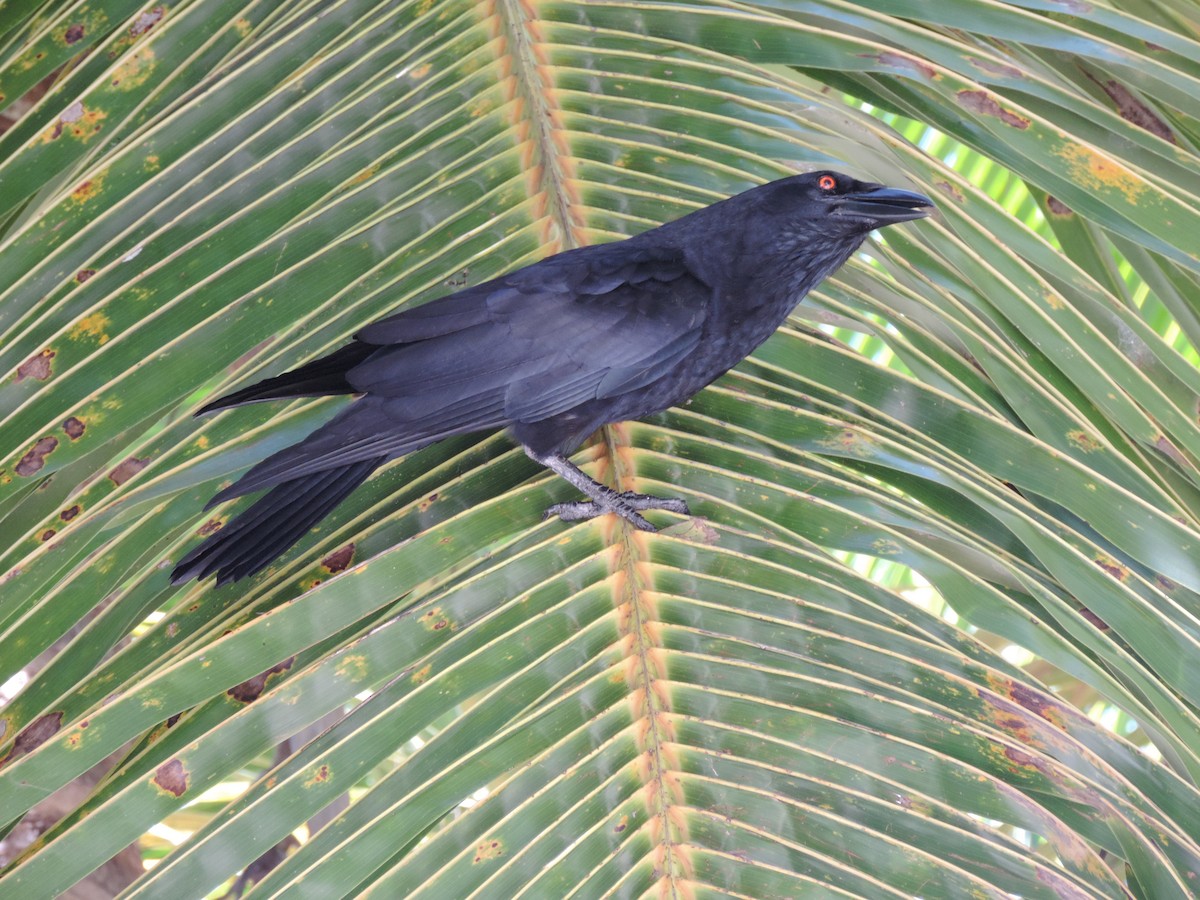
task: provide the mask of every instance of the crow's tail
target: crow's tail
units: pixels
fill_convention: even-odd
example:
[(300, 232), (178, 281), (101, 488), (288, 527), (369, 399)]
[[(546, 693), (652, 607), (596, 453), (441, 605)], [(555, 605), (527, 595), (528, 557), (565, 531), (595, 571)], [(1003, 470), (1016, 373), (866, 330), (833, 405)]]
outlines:
[(363, 362), (380, 347), (354, 341), (329, 354), (283, 374), (264, 380), (210, 402), (194, 414), (198, 416), (216, 411), (261, 401), (309, 396), (321, 396), (354, 393), (356, 389), (345, 379), (348, 371)]
[(180, 584), (194, 578), (203, 579), (216, 572), (218, 586), (256, 573), (302, 538), (311, 528), (366, 479), (387, 457), (356, 462), (339, 468), (324, 470), (276, 485), (250, 507), (186, 555), (172, 571), (172, 584)]

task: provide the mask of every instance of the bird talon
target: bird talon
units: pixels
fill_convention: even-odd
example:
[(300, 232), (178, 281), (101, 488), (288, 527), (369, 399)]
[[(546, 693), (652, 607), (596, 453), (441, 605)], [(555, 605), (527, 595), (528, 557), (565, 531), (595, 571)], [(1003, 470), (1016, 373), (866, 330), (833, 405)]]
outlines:
[(691, 515), (686, 502), (679, 498), (659, 498), (630, 492), (614, 493), (599, 502), (592, 500), (566, 502), (552, 505), (545, 510), (542, 516), (543, 521), (553, 516), (568, 522), (583, 521), (609, 513), (618, 515), (640, 530), (654, 533), (659, 529), (640, 515), (640, 510), (659, 509), (683, 515)]

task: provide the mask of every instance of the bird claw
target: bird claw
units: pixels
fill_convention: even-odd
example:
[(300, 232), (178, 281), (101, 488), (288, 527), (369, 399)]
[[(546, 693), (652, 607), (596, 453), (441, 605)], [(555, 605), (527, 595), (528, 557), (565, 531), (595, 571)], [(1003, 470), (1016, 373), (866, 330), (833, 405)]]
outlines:
[(615, 493), (603, 502), (589, 500), (560, 503), (547, 508), (543, 514), (543, 520), (555, 515), (567, 522), (587, 520), (608, 513), (613, 513), (625, 519), (640, 530), (654, 532), (658, 529), (638, 513), (650, 509), (660, 509), (683, 515), (691, 515), (686, 502), (679, 498), (660, 498), (631, 492)]

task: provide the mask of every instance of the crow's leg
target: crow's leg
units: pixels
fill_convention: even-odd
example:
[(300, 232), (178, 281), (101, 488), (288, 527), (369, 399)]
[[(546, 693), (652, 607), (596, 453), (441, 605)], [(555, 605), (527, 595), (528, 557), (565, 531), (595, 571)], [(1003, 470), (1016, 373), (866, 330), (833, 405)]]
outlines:
[(529, 449), (525, 448), (531, 458), (555, 472), (588, 496), (590, 500), (555, 504), (545, 511), (543, 519), (555, 514), (564, 521), (577, 521), (593, 518), (606, 513), (615, 513), (628, 521), (640, 530), (653, 531), (658, 530), (638, 512), (653, 509), (661, 509), (685, 515), (690, 514), (686, 503), (680, 498), (659, 498), (633, 492), (618, 492), (594, 480), (563, 456), (554, 454), (539, 456)]

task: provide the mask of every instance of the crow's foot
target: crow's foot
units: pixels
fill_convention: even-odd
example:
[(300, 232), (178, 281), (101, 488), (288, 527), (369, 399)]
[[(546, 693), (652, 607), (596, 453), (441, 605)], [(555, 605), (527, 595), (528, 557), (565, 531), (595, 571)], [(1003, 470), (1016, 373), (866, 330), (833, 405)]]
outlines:
[(639, 514), (640, 510), (659, 509), (686, 515), (690, 514), (687, 504), (680, 498), (660, 498), (633, 492), (610, 492), (600, 501), (579, 501), (556, 504), (545, 510), (543, 519), (556, 515), (562, 520), (571, 522), (590, 519), (608, 513), (615, 513), (628, 521), (640, 530), (653, 532), (659, 530)]

